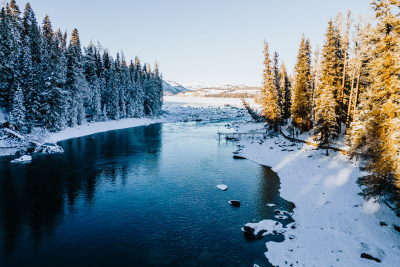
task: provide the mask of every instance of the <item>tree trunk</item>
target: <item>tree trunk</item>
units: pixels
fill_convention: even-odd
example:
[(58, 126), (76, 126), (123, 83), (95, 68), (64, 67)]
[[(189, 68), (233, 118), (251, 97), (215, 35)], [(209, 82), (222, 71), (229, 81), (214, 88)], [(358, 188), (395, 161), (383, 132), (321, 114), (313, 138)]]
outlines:
[(350, 123), (351, 106), (352, 102), (354, 87), (354, 83), (356, 68), (354, 65), (354, 67), (351, 79), (351, 88), (349, 100), (347, 112), (346, 117), (346, 130), (349, 127)]
[(353, 107), (353, 119), (355, 116), (356, 110), (358, 99), (359, 92), (359, 88), (361, 72), (361, 67), (358, 71), (356, 87), (355, 96)]

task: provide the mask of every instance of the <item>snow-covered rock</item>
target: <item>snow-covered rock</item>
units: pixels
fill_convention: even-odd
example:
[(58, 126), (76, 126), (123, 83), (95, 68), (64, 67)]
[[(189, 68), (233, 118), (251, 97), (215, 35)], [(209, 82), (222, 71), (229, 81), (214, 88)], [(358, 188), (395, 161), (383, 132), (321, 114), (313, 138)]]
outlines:
[(55, 144), (44, 144), (39, 146), (35, 149), (35, 153), (51, 154), (58, 153), (63, 153), (64, 151), (61, 147)]
[(28, 163), (32, 161), (32, 156), (28, 155), (24, 155), (19, 158), (12, 160), (11, 163)]
[(217, 185), (216, 187), (221, 190), (224, 191), (226, 191), (228, 188), (228, 186), (223, 184), (219, 184), (221, 185)]
[(264, 220), (257, 223), (248, 223), (243, 226), (242, 231), (254, 238), (257, 239), (261, 238), (267, 235), (275, 235), (284, 233), (285, 231), (283, 228), (282, 224), (273, 220), (267, 220)]

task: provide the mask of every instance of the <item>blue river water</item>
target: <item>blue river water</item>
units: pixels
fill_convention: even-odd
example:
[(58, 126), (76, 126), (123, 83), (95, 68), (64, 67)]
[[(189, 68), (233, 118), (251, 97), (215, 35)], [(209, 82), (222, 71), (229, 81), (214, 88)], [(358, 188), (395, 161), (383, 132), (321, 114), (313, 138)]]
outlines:
[[(54, 155), (35, 155), (31, 164), (12, 164), (3, 159), (0, 163), (0, 266), (234, 266), (269, 265), (264, 256), (266, 239), (252, 240), (245, 237), (241, 229), (245, 223), (275, 218), (274, 208), (266, 207), (266, 203), (274, 203), (278, 208), (289, 210), (289, 203), (279, 196), (280, 179), (271, 169), (246, 160), (232, 159), (232, 152), (236, 150), (235, 142), (216, 141), (217, 129), (230, 121), (221, 121), (214, 123), (167, 123), (107, 132), (59, 142), (66, 153)], [(229, 205), (228, 200), (241, 200), (241, 207), (236, 208)], [(226, 184), (230, 188), (226, 191), (217, 190), (216, 184)]]

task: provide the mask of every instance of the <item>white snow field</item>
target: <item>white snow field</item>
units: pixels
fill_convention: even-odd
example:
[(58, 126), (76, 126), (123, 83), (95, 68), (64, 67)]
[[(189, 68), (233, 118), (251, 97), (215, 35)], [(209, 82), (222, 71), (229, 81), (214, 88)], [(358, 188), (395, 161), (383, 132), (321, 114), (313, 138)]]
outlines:
[[(400, 225), (400, 220), (386, 204), (379, 204), (374, 198), (367, 201), (357, 194), (361, 191), (355, 180), (363, 174), (359, 169), (360, 162), (337, 152), (329, 151), (330, 156), (325, 156), (325, 151), (303, 144), (292, 145), (290, 141), (279, 136), (261, 141), (260, 139), (242, 138), (239, 145), (243, 145), (242, 155), (248, 159), (263, 165), (270, 166), (279, 175), (281, 183), (280, 193), (282, 198), (295, 203), (293, 218), (296, 224), (296, 229), (285, 228), (285, 236), (292, 236), (281, 243), (267, 242), (265, 256), (275, 266), (400, 266), (400, 233), (394, 229), (394, 224)], [(263, 128), (262, 124), (247, 124), (236, 125), (237, 130), (241, 132)], [(360, 257), (363, 252), (379, 259), (381, 263)]]

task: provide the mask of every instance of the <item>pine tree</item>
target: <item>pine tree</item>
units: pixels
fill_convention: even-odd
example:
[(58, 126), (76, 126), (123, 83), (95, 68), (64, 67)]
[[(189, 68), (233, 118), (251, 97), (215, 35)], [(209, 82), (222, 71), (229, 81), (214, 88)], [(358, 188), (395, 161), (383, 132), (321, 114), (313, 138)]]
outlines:
[(353, 151), (361, 151), (367, 155), (366, 168), (371, 173), (361, 179), (361, 183), (368, 186), (366, 189), (366, 193), (373, 196), (379, 195), (390, 190), (391, 185), (395, 185), (399, 191), (400, 185), (400, 84), (399, 75), (400, 71), (399, 57), (400, 53), (400, 22), (399, 13), (400, 1), (396, 0), (376, 0), (371, 3), (376, 13), (377, 24), (369, 41), (369, 50), (372, 54), (371, 59), (368, 64), (371, 76), (370, 85), (363, 91), (361, 96), (362, 102), (359, 106), (357, 114), (351, 128), (350, 140)]
[(294, 79), (292, 91), (291, 108), (292, 122), (294, 126), (299, 127), (301, 132), (307, 130), (311, 129), (312, 94), (312, 87), (311, 64), (311, 51), (309, 41), (303, 36), (301, 41), (296, 63), (295, 68)]
[(327, 148), (327, 156), (328, 154), (328, 147), (332, 139), (338, 137), (339, 131), (339, 118), (338, 109), (339, 103), (337, 98), (341, 83), (340, 66), (340, 54), (335, 32), (332, 21), (330, 21), (327, 33), (326, 34), (326, 41), (323, 48), (322, 55), (321, 70), (320, 85), (316, 93), (315, 122), (315, 133), (320, 144)]
[(279, 123), (281, 119), (281, 116), (279, 104), (279, 98), (278, 91), (276, 85), (275, 69), (270, 59), (269, 54), (268, 47), (268, 43), (265, 42), (264, 53), (264, 63), (263, 82), (263, 86), (261, 90), (261, 97), (263, 109), (263, 114), (269, 124), (277, 131)]
[(89, 45), (85, 50), (85, 53), (83, 61), (83, 65), (85, 77), (88, 83), (89, 91), (89, 103), (88, 108), (91, 112), (93, 121), (98, 121), (102, 114), (101, 107), (101, 103), (100, 84), (97, 67), (96, 60), (96, 50), (91, 41)]
[(18, 58), (20, 55), (22, 46), (21, 43), (21, 34), (19, 22), (15, 16), (11, 7), (7, 4), (5, 8), (2, 8), (0, 15), (0, 82), (0, 105), (10, 110), (12, 104), (13, 90), (16, 90), (18, 82)]
[(281, 97), (281, 109), (282, 119), (286, 120), (290, 117), (291, 103), (291, 91), (289, 78), (287, 74), (285, 66), (283, 62), (279, 70), (280, 84), (279, 89), (280, 87)]
[(31, 77), (29, 86), (26, 93), (27, 95), (27, 103), (26, 107), (27, 111), (27, 121), (41, 121), (43, 118), (43, 114), (44, 112), (42, 108), (43, 98), (43, 73), (42, 66), (43, 68), (42, 59), (42, 38), (36, 18), (34, 13), (29, 3), (27, 3), (24, 11), (23, 20), (23, 27), (22, 36), (25, 43), (29, 49), (30, 53), (31, 65)]
[(15, 91), (13, 99), (11, 112), (10, 116), (10, 120), (12, 124), (17, 126), (17, 129), (25, 124), (25, 112), (26, 112), (24, 104), (24, 96), (22, 90), (20, 86), (17, 86), (17, 88)]
[(68, 48), (68, 61), (67, 65), (66, 86), (69, 95), (68, 100), (68, 108), (69, 112), (68, 119), (68, 125), (71, 127), (75, 126), (76, 124), (81, 125), (84, 119), (85, 115), (84, 104), (84, 100), (85, 91), (87, 91), (87, 85), (86, 81), (84, 77), (82, 66), (82, 54), (78, 30), (74, 29), (71, 37), (70, 44)]

